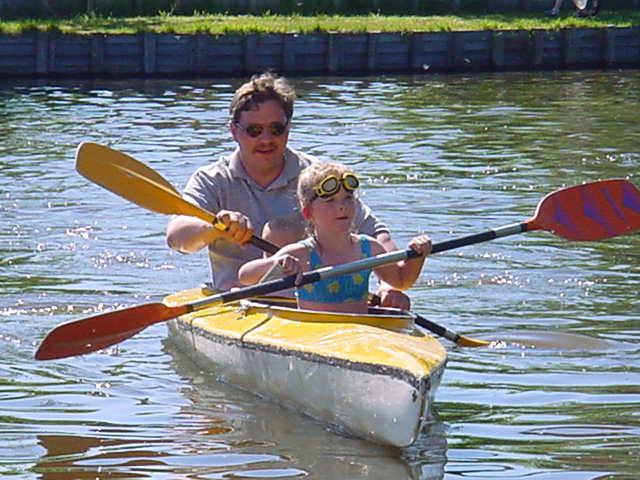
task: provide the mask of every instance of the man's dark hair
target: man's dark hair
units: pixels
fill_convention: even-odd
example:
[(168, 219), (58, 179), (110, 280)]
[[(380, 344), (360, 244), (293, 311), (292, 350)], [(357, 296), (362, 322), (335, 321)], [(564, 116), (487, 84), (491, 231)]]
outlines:
[(287, 81), (284, 77), (278, 76), (270, 72), (266, 72), (259, 75), (255, 75), (247, 82), (237, 89), (229, 108), (230, 118), (231, 122), (237, 122), (242, 112), (257, 108), (258, 104), (271, 100), (277, 101), (282, 107), (289, 122), (292, 118), (296, 94), (294, 89)]

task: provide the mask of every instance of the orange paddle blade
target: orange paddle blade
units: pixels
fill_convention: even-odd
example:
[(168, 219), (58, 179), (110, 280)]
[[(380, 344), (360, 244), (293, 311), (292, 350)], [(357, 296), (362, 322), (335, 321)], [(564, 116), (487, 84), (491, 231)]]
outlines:
[(150, 325), (188, 313), (189, 309), (188, 305), (169, 307), (161, 303), (151, 303), (105, 313), (79, 320), (67, 322), (52, 329), (40, 345), (35, 355), (37, 360), (47, 360), (79, 355), (99, 350), (116, 344), (133, 336)]
[(544, 229), (570, 240), (585, 241), (594, 241), (631, 233), (640, 229), (640, 192), (631, 182), (621, 179), (610, 179), (561, 189), (546, 196), (539, 204), (533, 217), (527, 221), (527, 230)]

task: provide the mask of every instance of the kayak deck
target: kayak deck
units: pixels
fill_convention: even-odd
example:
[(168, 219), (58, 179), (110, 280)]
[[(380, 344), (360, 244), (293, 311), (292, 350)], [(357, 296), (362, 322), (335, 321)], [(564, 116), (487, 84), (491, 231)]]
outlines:
[[(344, 314), (298, 310), (291, 301), (266, 297), (238, 304), (209, 308), (180, 317), (169, 324), (171, 334), (197, 361), (213, 368), (225, 381), (302, 411), (314, 418), (326, 422), (355, 435), (385, 444), (405, 447), (414, 441), (431, 407), (431, 403), (446, 363), (446, 350), (436, 339), (414, 328), (412, 318), (392, 309), (372, 309), (369, 315)], [(212, 293), (206, 289), (192, 289), (167, 297), (164, 302), (170, 305), (196, 300)]]

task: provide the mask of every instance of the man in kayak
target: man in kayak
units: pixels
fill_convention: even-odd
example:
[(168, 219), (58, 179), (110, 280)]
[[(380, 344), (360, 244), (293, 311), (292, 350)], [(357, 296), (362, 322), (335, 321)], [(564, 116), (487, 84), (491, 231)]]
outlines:
[[(296, 193), (298, 178), (301, 171), (317, 159), (287, 146), (296, 95), (292, 86), (282, 77), (265, 73), (253, 77), (236, 91), (230, 105), (229, 130), (238, 147), (233, 153), (197, 170), (188, 181), (183, 193), (188, 200), (211, 212), (217, 212), (216, 217), (226, 228), (225, 232), (195, 217), (179, 216), (172, 218), (167, 227), (167, 243), (173, 249), (183, 253), (192, 253), (208, 246), (213, 286), (217, 291), (239, 286), (238, 270), (245, 263), (261, 256), (262, 252), (247, 243), (254, 231), (261, 232), (267, 222), (299, 211)], [(380, 242), (387, 251), (397, 250), (387, 226), (376, 218), (367, 206), (358, 200), (354, 222), (355, 232), (372, 236)], [(409, 299), (405, 294), (382, 283), (379, 293), (382, 305), (409, 309)]]

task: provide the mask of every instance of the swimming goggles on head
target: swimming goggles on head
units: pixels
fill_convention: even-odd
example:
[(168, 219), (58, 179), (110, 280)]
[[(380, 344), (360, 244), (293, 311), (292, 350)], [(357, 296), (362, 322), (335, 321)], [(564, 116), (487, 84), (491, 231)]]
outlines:
[(359, 181), (355, 174), (349, 173), (344, 173), (340, 179), (335, 175), (331, 175), (325, 178), (314, 187), (314, 191), (317, 197), (322, 198), (326, 198), (334, 195), (339, 191), (341, 184), (346, 192), (354, 192), (359, 186)]
[(258, 138), (266, 128), (272, 136), (281, 136), (286, 130), (288, 124), (288, 120), (284, 122), (273, 122), (269, 124), (265, 125), (261, 124), (250, 124), (246, 126), (241, 125), (239, 122), (235, 122), (235, 124), (239, 129), (243, 131), (248, 135), (253, 138)]

